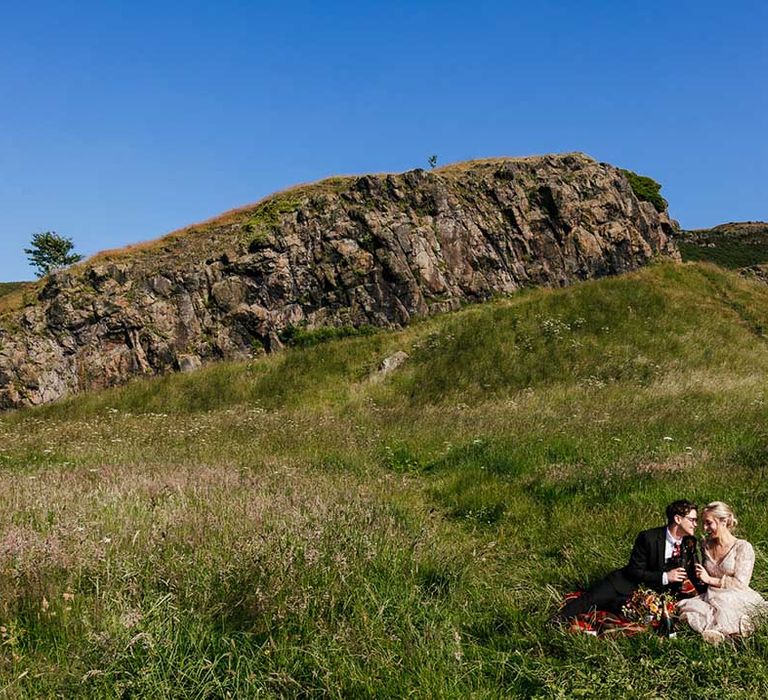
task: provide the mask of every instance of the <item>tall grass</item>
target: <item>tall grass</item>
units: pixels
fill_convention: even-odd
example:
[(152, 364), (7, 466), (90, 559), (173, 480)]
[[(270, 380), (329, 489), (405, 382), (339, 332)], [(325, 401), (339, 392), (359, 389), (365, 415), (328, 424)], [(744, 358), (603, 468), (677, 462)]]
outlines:
[[(764, 697), (768, 682), (764, 661), (768, 632), (762, 629), (738, 645), (710, 649), (692, 632), (669, 641), (649, 636), (605, 641), (569, 635), (547, 625), (561, 595), (624, 563), (637, 529), (660, 524), (663, 505), (678, 497), (731, 502), (759, 555), (753, 586), (768, 593), (766, 377), (768, 352), (760, 329), (768, 318), (768, 290), (711, 266), (657, 266), (635, 274), (554, 291), (538, 290), (438, 317), (395, 333), (349, 338), (244, 363), (211, 366), (196, 372), (123, 387), (0, 417), (0, 697), (185, 697)], [(407, 363), (385, 380), (372, 380), (382, 359), (398, 349), (410, 353)]]

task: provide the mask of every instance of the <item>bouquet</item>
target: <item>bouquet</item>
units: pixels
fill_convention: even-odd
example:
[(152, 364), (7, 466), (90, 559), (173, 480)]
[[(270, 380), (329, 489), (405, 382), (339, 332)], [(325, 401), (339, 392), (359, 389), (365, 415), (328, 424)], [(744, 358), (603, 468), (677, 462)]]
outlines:
[(674, 597), (668, 593), (660, 593), (641, 587), (634, 591), (622, 608), (622, 615), (632, 621), (648, 624), (655, 628), (660, 627), (663, 622), (670, 620), (675, 613), (676, 605)]

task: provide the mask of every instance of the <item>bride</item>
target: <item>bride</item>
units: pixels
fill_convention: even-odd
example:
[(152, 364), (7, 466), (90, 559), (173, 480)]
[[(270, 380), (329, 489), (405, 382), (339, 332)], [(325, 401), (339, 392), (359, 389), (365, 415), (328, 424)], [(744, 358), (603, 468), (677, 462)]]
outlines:
[(754, 548), (748, 541), (736, 538), (732, 532), (738, 522), (729, 506), (721, 501), (709, 503), (702, 511), (703, 527), (706, 537), (703, 547), (703, 564), (696, 564), (696, 572), (700, 580), (707, 584), (707, 589), (703, 594), (677, 603), (680, 618), (701, 634), (706, 641), (716, 644), (724, 640), (726, 636), (750, 633), (753, 628), (752, 620), (759, 614), (768, 612), (768, 603), (755, 591), (749, 587), (755, 560)]

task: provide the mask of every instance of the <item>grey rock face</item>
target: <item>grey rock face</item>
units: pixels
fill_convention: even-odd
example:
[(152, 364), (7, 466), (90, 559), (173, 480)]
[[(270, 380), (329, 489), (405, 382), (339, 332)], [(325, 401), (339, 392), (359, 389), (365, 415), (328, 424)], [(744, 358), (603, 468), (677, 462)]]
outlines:
[(281, 349), (281, 332), (292, 326), (354, 325), (401, 326), (415, 317), (456, 309), (464, 301), (479, 301), (534, 285), (564, 286), (574, 281), (633, 270), (657, 256), (680, 257), (670, 237), (677, 225), (647, 203), (638, 201), (620, 170), (580, 154), (470, 162), (428, 172), (417, 170), (395, 175), (336, 178), (293, 190), (150, 244), (103, 255), (50, 277), (32, 305), (0, 317), (0, 408), (46, 403), (73, 392), (119, 384), (132, 376), (194, 370), (199, 364)]
[(383, 360), (380, 364), (377, 375), (380, 376), (385, 376), (391, 373), (403, 365), (405, 361), (409, 359), (409, 355), (403, 351), (397, 351), (397, 352)]

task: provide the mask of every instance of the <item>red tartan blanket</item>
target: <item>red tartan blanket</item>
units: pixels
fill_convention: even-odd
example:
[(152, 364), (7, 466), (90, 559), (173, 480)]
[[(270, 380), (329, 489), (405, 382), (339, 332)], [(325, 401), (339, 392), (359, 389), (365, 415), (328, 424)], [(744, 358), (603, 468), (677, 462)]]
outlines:
[[(631, 620), (623, 616), (606, 611), (597, 610), (592, 612), (580, 614), (570, 620), (568, 629), (572, 632), (580, 632), (600, 636), (611, 634), (619, 634), (630, 636), (658, 628), (658, 623), (647, 624)], [(565, 595), (562, 602), (561, 607), (570, 601), (581, 596), (583, 591), (575, 591)], [(687, 586), (683, 586), (682, 595), (686, 597), (697, 592), (690, 582), (686, 581)]]
[[(629, 636), (648, 631), (648, 625), (639, 623), (628, 619), (620, 615), (600, 610), (587, 613), (583, 613), (569, 620), (569, 632), (580, 632), (600, 636), (608, 634), (623, 634)], [(565, 595), (561, 607), (570, 601), (581, 596), (583, 591), (575, 591)]]

